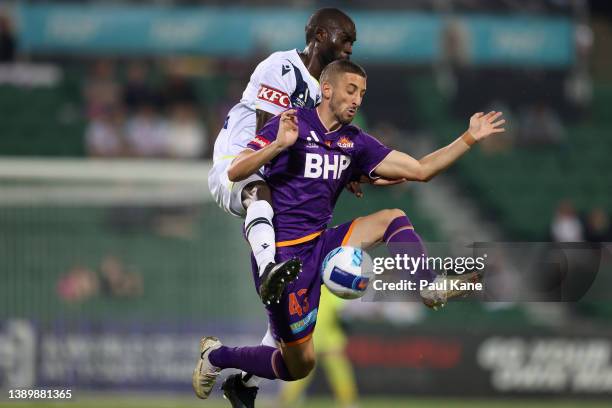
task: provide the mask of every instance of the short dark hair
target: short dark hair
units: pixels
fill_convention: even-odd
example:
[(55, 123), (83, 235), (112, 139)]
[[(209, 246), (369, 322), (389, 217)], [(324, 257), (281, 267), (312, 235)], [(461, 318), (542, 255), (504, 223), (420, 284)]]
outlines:
[(363, 67), (362, 67), (356, 63), (349, 60), (337, 60), (327, 65), (322, 72), (320, 78), (320, 83), (323, 83), (325, 81), (332, 82), (335, 77), (339, 74), (345, 73), (349, 73), (356, 74), (364, 78), (367, 78), (367, 74)]
[(334, 26), (340, 26), (344, 22), (349, 22), (354, 26), (352, 19), (346, 14), (338, 8), (321, 8), (311, 15), (305, 27), (305, 33), (306, 45), (313, 41), (316, 35), (317, 29), (321, 28), (324, 29), (328, 29)]

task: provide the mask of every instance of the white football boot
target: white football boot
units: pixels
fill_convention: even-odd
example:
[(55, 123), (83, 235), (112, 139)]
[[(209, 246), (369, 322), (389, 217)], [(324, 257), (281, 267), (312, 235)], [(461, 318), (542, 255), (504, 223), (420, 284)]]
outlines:
[(221, 369), (212, 365), (210, 362), (208, 357), (210, 352), (222, 346), (222, 344), (218, 338), (210, 336), (201, 337), (200, 344), (200, 357), (194, 370), (192, 377), (192, 383), (193, 389), (198, 398), (203, 399), (207, 399), (210, 394)]

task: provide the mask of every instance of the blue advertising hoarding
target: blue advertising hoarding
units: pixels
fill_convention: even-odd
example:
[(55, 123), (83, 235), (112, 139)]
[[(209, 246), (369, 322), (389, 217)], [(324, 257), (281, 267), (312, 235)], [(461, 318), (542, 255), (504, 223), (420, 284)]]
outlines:
[[(243, 8), (135, 6), (55, 4), (33, 4), (23, 3), (15, 10), (19, 28), (19, 45), (22, 52), (37, 54), (85, 54), (152, 55), (185, 54), (242, 57), (249, 54), (304, 47), (304, 25), (311, 12), (282, 8)], [(572, 64), (574, 55), (573, 22), (565, 17), (539, 17), (524, 15), (503, 16), (489, 15), (466, 15), (451, 18), (466, 38), (465, 50), (469, 63), (476, 65), (510, 65), (515, 64), (563, 67)], [(449, 18), (437, 14), (405, 11), (349, 11), (358, 28), (358, 39), (354, 51), (360, 61), (371, 63), (401, 63), (424, 64), (436, 62), (444, 56), (444, 33), (448, 30)]]

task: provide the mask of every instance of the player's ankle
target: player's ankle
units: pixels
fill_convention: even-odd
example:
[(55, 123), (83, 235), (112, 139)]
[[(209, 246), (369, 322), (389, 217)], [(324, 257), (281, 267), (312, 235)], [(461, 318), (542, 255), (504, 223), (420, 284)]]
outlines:
[(241, 377), (241, 381), (244, 386), (248, 388), (257, 388), (261, 379), (260, 378), (248, 373), (243, 373)]
[(261, 277), (267, 269), (275, 265), (275, 263), (272, 259), (271, 261), (265, 261), (261, 263), (258, 269), (259, 278), (260, 277)]

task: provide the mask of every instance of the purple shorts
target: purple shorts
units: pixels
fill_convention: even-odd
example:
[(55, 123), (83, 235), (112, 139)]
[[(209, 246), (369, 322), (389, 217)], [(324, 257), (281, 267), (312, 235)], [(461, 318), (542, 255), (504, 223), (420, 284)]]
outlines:
[[(283, 246), (277, 246), (276, 261), (281, 262), (296, 256), (301, 259), (303, 266), (302, 270), (297, 279), (287, 285), (279, 303), (265, 306), (267, 312), (272, 334), (277, 341), (288, 345), (301, 343), (306, 341), (311, 337), (315, 327), (319, 303), (322, 280), (321, 275), (321, 266), (324, 258), (332, 250), (344, 244), (348, 239), (352, 231), (353, 221), (352, 221), (324, 230), (318, 237), (299, 244)], [(259, 288), (259, 276), (254, 257), (252, 257), (252, 269), (256, 287)]]

